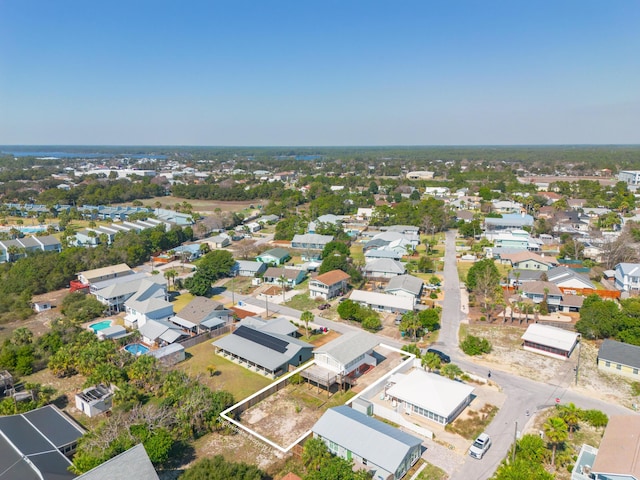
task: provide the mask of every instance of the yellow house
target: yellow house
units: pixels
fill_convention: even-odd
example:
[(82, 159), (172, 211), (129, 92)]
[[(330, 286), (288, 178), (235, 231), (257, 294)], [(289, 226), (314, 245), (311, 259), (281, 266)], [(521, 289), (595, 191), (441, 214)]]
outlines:
[(599, 350), (597, 361), (598, 368), (604, 372), (613, 373), (637, 380), (640, 379), (640, 347), (612, 340), (605, 339)]

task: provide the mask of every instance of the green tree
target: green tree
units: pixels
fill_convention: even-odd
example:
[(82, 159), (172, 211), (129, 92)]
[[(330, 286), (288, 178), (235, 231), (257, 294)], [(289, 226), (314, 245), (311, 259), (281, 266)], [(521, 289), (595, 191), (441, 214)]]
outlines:
[(464, 372), (457, 365), (449, 363), (443, 366), (440, 371), (441, 375), (453, 380), (461, 376)]
[(305, 325), (306, 333), (308, 339), (309, 337), (309, 323), (313, 321), (314, 320), (314, 316), (312, 312), (308, 311), (305, 311), (301, 314), (300, 319)]
[(572, 436), (574, 431), (578, 426), (582, 415), (581, 409), (577, 407), (574, 403), (569, 403), (564, 405), (559, 406), (558, 411), (558, 415), (565, 422), (567, 426), (569, 431), (569, 435)]
[(556, 417), (550, 417), (543, 426), (544, 432), (552, 449), (551, 465), (555, 465), (555, 457), (557, 448), (567, 440), (568, 436), (567, 425), (562, 418)]
[(316, 438), (309, 438), (304, 444), (302, 456), (302, 461), (305, 467), (309, 471), (320, 470), (323, 464), (327, 462), (332, 457), (323, 440)]
[(335, 270), (341, 270), (349, 274), (350, 266), (346, 255), (334, 254), (328, 256), (323, 260), (321, 265), (318, 270), (319, 274), (327, 273), (327, 272)]
[(490, 343), (487, 339), (471, 335), (467, 335), (467, 337), (461, 342), (460, 347), (465, 354), (472, 356), (480, 355), (486, 353), (490, 353), (492, 347)]
[(441, 358), (436, 354), (432, 352), (426, 352), (421, 359), (421, 364), (423, 368), (427, 368), (429, 372), (439, 369), (442, 363)]

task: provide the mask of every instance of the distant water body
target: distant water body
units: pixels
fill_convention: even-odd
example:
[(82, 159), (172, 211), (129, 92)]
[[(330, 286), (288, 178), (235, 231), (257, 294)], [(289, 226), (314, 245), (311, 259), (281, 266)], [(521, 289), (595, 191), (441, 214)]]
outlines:
[(146, 154), (120, 154), (98, 153), (82, 153), (60, 152), (52, 152), (14, 151), (3, 151), (0, 153), (12, 155), (17, 158), (24, 157), (53, 158), (57, 158), (61, 159), (66, 158), (70, 159), (75, 158), (91, 159), (114, 158), (134, 158), (138, 159), (145, 158), (166, 159), (166, 155)]

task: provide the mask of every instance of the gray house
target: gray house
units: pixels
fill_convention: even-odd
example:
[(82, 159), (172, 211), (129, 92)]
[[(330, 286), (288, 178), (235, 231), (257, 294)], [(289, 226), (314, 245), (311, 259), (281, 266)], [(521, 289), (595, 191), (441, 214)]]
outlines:
[(296, 367), (310, 359), (312, 355), (313, 346), (290, 336), (271, 332), (262, 329), (254, 328), (246, 324), (240, 326), (231, 334), (218, 339), (212, 343), (218, 354), (231, 359), (243, 366), (269, 377), (274, 378), (288, 372), (290, 365)]
[(274, 248), (264, 252), (255, 258), (256, 260), (263, 263), (275, 265), (280, 265), (286, 263), (291, 257), (291, 256), (288, 250), (281, 248)]
[(357, 467), (367, 468), (372, 474), (375, 480), (400, 480), (420, 457), (422, 440), (380, 421), (370, 417), (347, 406), (340, 406), (327, 410), (324, 414), (312, 428), (314, 437), (323, 440), (329, 450), (334, 454), (347, 460), (353, 460)]
[(169, 321), (192, 333), (203, 333), (223, 326), (233, 321), (233, 312), (224, 308), (222, 303), (203, 297), (196, 297), (191, 301), (175, 316), (170, 318)]
[(399, 275), (391, 278), (385, 289), (385, 292), (393, 295), (404, 296), (418, 300), (422, 294), (424, 283), (422, 279), (409, 275)]
[(402, 275), (406, 273), (406, 268), (401, 262), (388, 258), (378, 258), (367, 262), (364, 268), (364, 275), (368, 278), (391, 278), (398, 275)]
[(251, 277), (255, 277), (265, 272), (267, 268), (267, 264), (258, 261), (254, 261), (238, 260), (234, 265), (231, 270), (231, 274), (235, 276)]

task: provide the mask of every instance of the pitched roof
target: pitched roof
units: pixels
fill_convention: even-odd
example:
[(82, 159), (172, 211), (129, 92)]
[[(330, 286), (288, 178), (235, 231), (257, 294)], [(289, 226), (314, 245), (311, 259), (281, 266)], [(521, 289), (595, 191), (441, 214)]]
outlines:
[(364, 272), (382, 272), (389, 273), (404, 274), (406, 271), (405, 265), (400, 262), (392, 259), (386, 258), (379, 258), (367, 262), (364, 268)]
[(531, 324), (521, 338), (526, 341), (559, 349), (570, 352), (576, 344), (578, 337), (578, 333), (568, 331), (560, 328), (539, 324)]
[(132, 478), (138, 480), (156, 480), (159, 478), (142, 444), (138, 444), (122, 453), (78, 477), (76, 480), (96, 480), (111, 479), (115, 480)]
[(241, 325), (231, 334), (218, 339), (211, 343), (215, 346), (256, 364), (269, 370), (274, 371), (297, 356), (302, 349), (313, 349), (312, 345), (285, 335), (260, 331), (247, 326)]
[(61, 480), (72, 479), (76, 476), (67, 470), (71, 463), (59, 450), (67, 445), (74, 444), (85, 432), (52, 404), (25, 413), (0, 417), (0, 475), (23, 480)]
[(393, 386), (387, 389), (387, 393), (391, 396), (408, 402), (446, 418), (453, 414), (460, 404), (464, 402), (475, 389), (471, 386), (419, 369), (415, 369), (407, 374), (397, 374), (391, 377), (391, 382), (396, 382)]
[(546, 272), (547, 277), (550, 282), (557, 284), (566, 281), (570, 279), (577, 279), (585, 284), (586, 288), (590, 288), (595, 289), (595, 285), (586, 277), (578, 273), (571, 269), (566, 267), (561, 266), (553, 268)]
[(391, 278), (391, 279), (384, 291), (389, 292), (399, 290), (403, 290), (411, 293), (416, 296), (420, 294), (421, 291), (424, 284), (423, 280), (413, 276), (409, 275), (401, 275)]
[(525, 251), (521, 251), (514, 253), (509, 253), (501, 254), (500, 258), (504, 260), (509, 260), (513, 264), (514, 264), (529, 260), (533, 260), (546, 265), (557, 265), (558, 263), (555, 257), (543, 256), (533, 252)]
[(605, 339), (600, 348), (598, 354), (599, 359), (610, 361), (635, 368), (640, 368), (640, 347), (633, 345), (608, 339)]
[(616, 271), (619, 267), (623, 275), (633, 277), (640, 276), (640, 263), (621, 263), (616, 266)]
[(398, 429), (355, 410), (347, 406), (342, 406), (328, 409), (311, 430), (322, 437), (330, 440), (387, 471), (395, 473), (411, 449), (422, 444), (422, 440)]
[(275, 258), (281, 259), (290, 256), (290, 254), (288, 250), (281, 248), (273, 248), (262, 253), (260, 256), (267, 256), (265, 255), (271, 256)]
[(363, 303), (370, 305), (387, 307), (401, 309), (409, 311), (409, 310), (413, 310), (414, 304), (414, 298), (382, 293), (357, 290), (353, 290), (349, 298), (353, 301)]
[(640, 416), (634, 415), (617, 415), (611, 416), (600, 444), (597, 455), (592, 467), (592, 472), (608, 474), (607, 476), (622, 475), (632, 475), (636, 478), (640, 478)]
[(344, 280), (349, 280), (351, 276), (341, 270), (333, 270), (320, 275), (319, 275), (312, 280), (314, 280), (329, 286), (336, 284)]
[(543, 295), (545, 294), (545, 289), (549, 290), (547, 293), (551, 295), (562, 295), (562, 292), (558, 286), (553, 283), (546, 281), (531, 281), (523, 284), (522, 288), (525, 293), (529, 293)]
[(177, 313), (176, 317), (190, 322), (197, 325), (207, 318), (211, 312), (223, 308), (223, 304), (205, 297), (197, 296), (182, 309)]
[(289, 268), (269, 267), (262, 276), (265, 278), (278, 278), (282, 276), (289, 280), (296, 280), (302, 271), (304, 274), (304, 270)]
[(127, 264), (121, 263), (123, 264), (114, 265), (106, 267), (90, 270), (79, 272), (77, 276), (82, 276), (90, 281), (95, 278), (99, 278), (108, 275), (121, 274), (125, 274), (126, 272), (133, 273), (133, 271)]
[(367, 353), (378, 345), (379, 341), (377, 337), (366, 332), (360, 331), (351, 331), (342, 335), (338, 338), (326, 344), (319, 347), (315, 350), (315, 354), (325, 354), (330, 356), (343, 365), (346, 365), (361, 355)]

